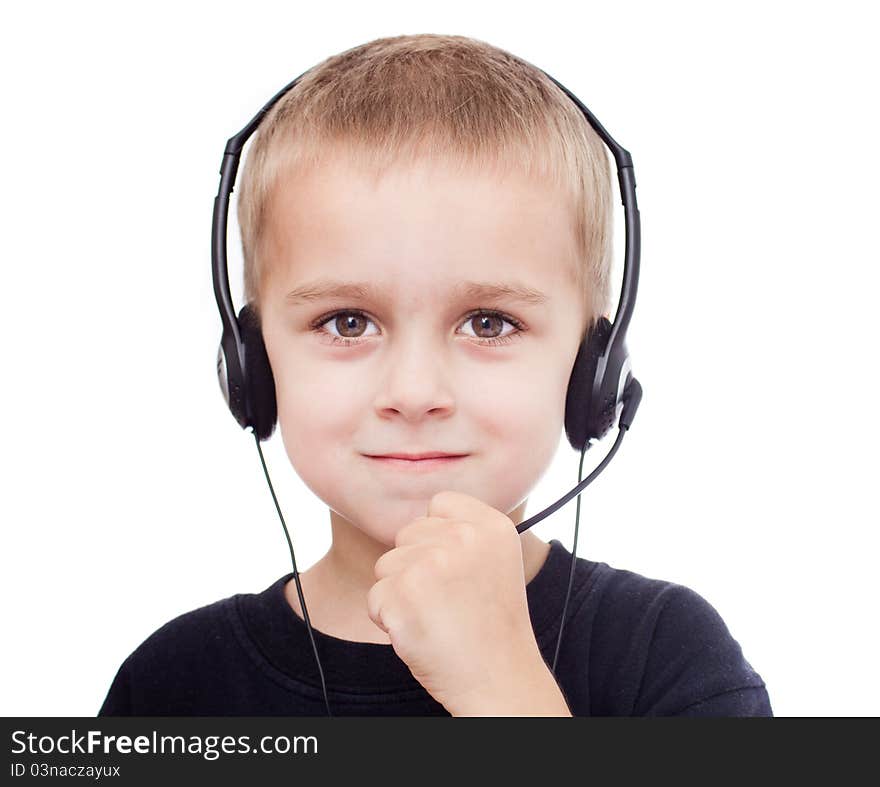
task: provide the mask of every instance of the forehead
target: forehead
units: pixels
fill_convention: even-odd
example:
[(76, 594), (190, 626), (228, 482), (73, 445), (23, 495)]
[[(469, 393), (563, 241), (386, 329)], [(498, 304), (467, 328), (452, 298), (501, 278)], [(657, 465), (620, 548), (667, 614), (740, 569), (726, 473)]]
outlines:
[(266, 264), (273, 282), (289, 289), (326, 279), (372, 283), (388, 292), (399, 291), (401, 295), (448, 290), (466, 294), (469, 282), (491, 283), (523, 290), (520, 295), (536, 297), (572, 287), (575, 281), (576, 249), (572, 209), (564, 194), (545, 182), (513, 172), (500, 176), (488, 172), (462, 171), (430, 163), (394, 168), (376, 177), (356, 167), (342, 157), (328, 163), (279, 178), (269, 202), (265, 231)]

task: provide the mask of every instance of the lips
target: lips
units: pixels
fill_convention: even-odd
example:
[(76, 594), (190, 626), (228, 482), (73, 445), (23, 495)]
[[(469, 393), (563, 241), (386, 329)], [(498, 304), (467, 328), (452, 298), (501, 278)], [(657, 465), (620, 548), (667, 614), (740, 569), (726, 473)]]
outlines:
[(464, 456), (464, 454), (459, 454), (443, 452), (435, 452), (411, 453), (395, 453), (380, 455), (368, 455), (374, 458), (379, 458), (398, 459), (415, 461), (429, 459)]
[[(383, 467), (392, 471), (420, 474), (455, 466), (462, 462), (468, 455), (456, 454), (447, 454), (440, 452), (430, 452), (423, 454), (365, 455), (378, 467)], [(409, 456), (421, 457), (410, 460)]]

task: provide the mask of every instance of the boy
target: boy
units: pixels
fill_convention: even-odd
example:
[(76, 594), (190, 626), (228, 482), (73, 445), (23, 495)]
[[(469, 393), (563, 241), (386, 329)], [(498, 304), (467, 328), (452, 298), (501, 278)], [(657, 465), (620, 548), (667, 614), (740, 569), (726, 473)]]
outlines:
[[(459, 36), (419, 35), (379, 39), (319, 63), (262, 120), (243, 171), (238, 209), (245, 263), (245, 292), (271, 366), (283, 443), (294, 470), (329, 507), (333, 545), (300, 579), (333, 715), (772, 715), (766, 688), (711, 605), (686, 587), (578, 558), (556, 673), (550, 671), (572, 556), (557, 539), (547, 544), (530, 531), (518, 534), (529, 492), (551, 462), (558, 445), (569, 378), (581, 340), (598, 317), (608, 313), (612, 226), (610, 167), (601, 141), (572, 102), (535, 68), (491, 45)], [(122, 663), (99, 715), (324, 715), (321, 681), (291, 573), (259, 593), (239, 594), (180, 616), (156, 631)], [(413, 458), (424, 453), (443, 453), (445, 458)]]

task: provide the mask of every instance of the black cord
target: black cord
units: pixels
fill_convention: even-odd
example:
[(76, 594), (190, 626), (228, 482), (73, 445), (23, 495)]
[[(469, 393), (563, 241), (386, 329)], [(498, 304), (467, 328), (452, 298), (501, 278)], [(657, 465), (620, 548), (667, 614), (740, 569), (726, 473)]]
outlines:
[[(572, 588), (575, 571), (580, 509), (580, 491), (577, 496), (575, 529), (574, 534), (568, 586), (563, 608), (555, 652), (551, 672), (555, 679), (555, 673), (565, 620), (566, 612)], [(600, 463), (591, 473), (583, 487), (585, 487), (594, 480), (610, 461), (618, 449), (627, 430), (628, 426), (622, 426), (619, 430), (618, 435), (612, 447)], [(582, 449), (578, 475), (578, 486), (581, 482), (582, 469), (584, 458), (588, 446), (588, 442)]]
[[(576, 560), (575, 556), (578, 539), (579, 518), (580, 514), (581, 495), (578, 492), (576, 503), (576, 517), (572, 551), (572, 557), (567, 591), (563, 607), (556, 647), (552, 664), (551, 671), (555, 679), (556, 666), (559, 652), (566, 613), (573, 582)], [(586, 444), (582, 450), (579, 464), (578, 477), (578, 484), (581, 482), (584, 457), (588, 446)]]
[(302, 591), (299, 575), (296, 564), (294, 552), (291, 540), (271, 482), (261, 448), (259, 439), (253, 429), (252, 430), (263, 469), (274, 503), (282, 524), (289, 548), (293, 566), (294, 578), (300, 604), (317, 663), (328, 716), (332, 716), (330, 709), (323, 671), (314, 638), (311, 625)]

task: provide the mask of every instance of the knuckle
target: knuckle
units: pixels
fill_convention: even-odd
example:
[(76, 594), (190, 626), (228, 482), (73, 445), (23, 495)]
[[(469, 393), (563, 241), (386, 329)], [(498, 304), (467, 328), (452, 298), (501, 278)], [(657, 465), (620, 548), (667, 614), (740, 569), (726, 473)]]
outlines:
[(376, 585), (374, 585), (369, 591), (367, 595), (367, 605), (368, 613), (371, 619), (376, 620), (378, 610), (377, 607), (378, 600), (377, 596)]
[(458, 498), (458, 493), (452, 490), (443, 490), (434, 494), (430, 499), (428, 509), (430, 511), (442, 512), (447, 510), (451, 507), (455, 505)]
[(451, 534), (459, 547), (466, 548), (472, 547), (476, 539), (476, 530), (470, 523), (458, 521), (451, 526)]
[(422, 584), (421, 577), (417, 569), (410, 568), (402, 571), (398, 579), (398, 588), (402, 595), (408, 598), (412, 598), (416, 596)]
[(448, 496), (450, 494), (448, 490), (444, 490), (434, 494), (429, 501), (432, 503), (442, 503)]
[(441, 573), (447, 570), (449, 563), (448, 555), (443, 549), (435, 549), (431, 551), (429, 558), (432, 568), (436, 571)]

